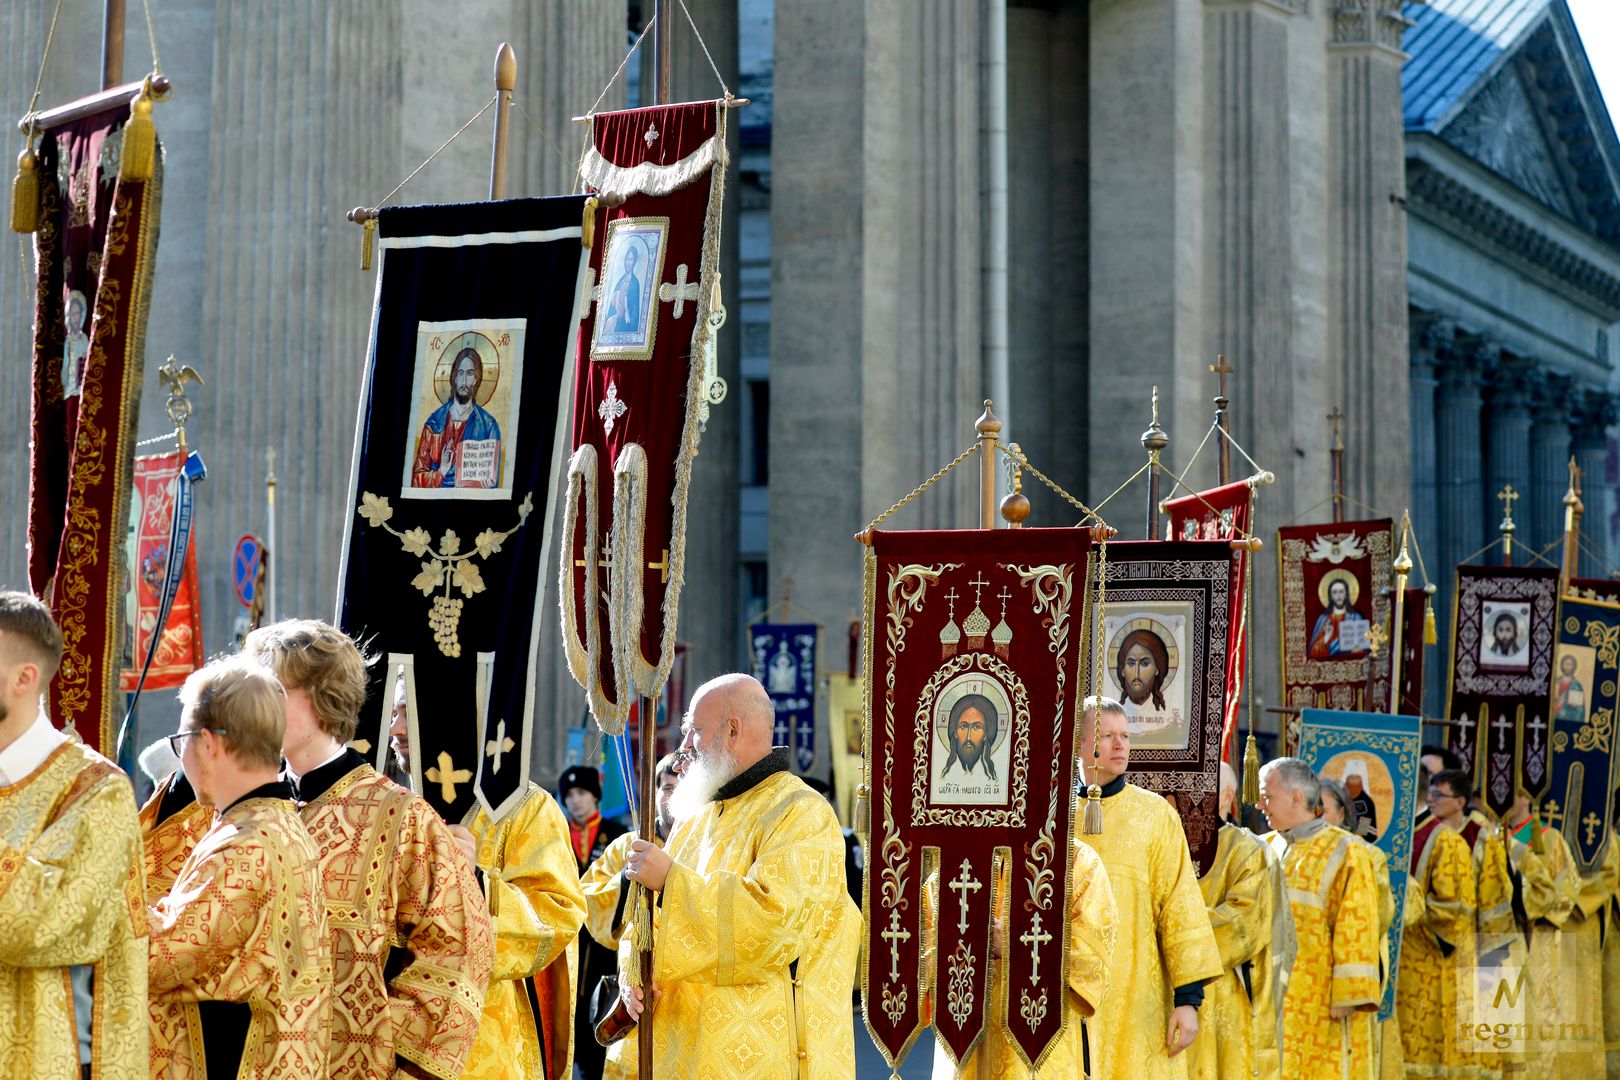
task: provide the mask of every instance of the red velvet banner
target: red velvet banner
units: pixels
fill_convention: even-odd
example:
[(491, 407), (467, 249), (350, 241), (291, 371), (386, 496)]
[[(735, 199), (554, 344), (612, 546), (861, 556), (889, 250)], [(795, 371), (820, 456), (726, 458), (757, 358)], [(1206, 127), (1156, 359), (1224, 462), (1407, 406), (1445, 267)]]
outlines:
[[(1080, 528), (876, 533), (865, 566), (868, 691), (865, 717), (872, 806), (864, 907), (868, 934), (862, 984), (867, 1026), (892, 1066), (902, 1058), (924, 1027), (923, 987), (936, 986), (935, 1035), (955, 1061), (962, 1061), (983, 1032), (989, 995), (990, 939), (998, 859), (1007, 883), (1008, 997), (993, 1008), (1026, 1063), (1037, 1067), (1063, 1031), (1077, 721), (1088, 677), (1086, 587), (1090, 534)], [(926, 970), (925, 939), (930, 920), (938, 926), (932, 970)], [(929, 879), (938, 917), (925, 919), (924, 879)]]
[(1229, 651), (1232, 554), (1225, 540), (1115, 542), (1108, 545), (1103, 630), (1106, 648), (1102, 693), (1119, 699), (1125, 709), (1131, 731), (1130, 782), (1162, 795), (1179, 811), (1192, 858), (1201, 876), (1213, 864), (1219, 830), (1218, 793), (1220, 756)]
[(1385, 646), (1372, 655), (1373, 628), (1389, 629), (1392, 544), (1392, 521), (1378, 520), (1284, 527), (1277, 534), (1280, 588), (1281, 656), (1284, 704), (1291, 709), (1316, 708), (1369, 711), (1387, 708), (1391, 650)]
[[(1164, 509), (1171, 519), (1171, 540), (1232, 540), (1249, 534), (1253, 517), (1254, 488), (1245, 480), (1165, 502)], [(1243, 699), (1243, 677), (1246, 647), (1243, 596), (1250, 558), (1247, 551), (1232, 552), (1233, 570), (1230, 601), (1231, 627), (1228, 641), (1221, 758), (1232, 761), (1232, 742)]]
[(710, 402), (724, 396), (711, 358), (715, 332), (726, 316), (719, 302), (718, 255), (725, 166), (725, 108), (717, 101), (599, 114), (592, 121), (593, 143), (580, 172), (602, 199), (594, 215), (594, 243), (581, 301), (573, 399), (565, 543), (559, 568), (564, 645), (573, 677), (587, 690), (592, 715), (609, 732), (622, 731), (634, 694), (657, 695), (667, 678), (673, 659), (684, 565), (687, 494), (692, 465)]
[[(185, 460), (185, 452), (179, 451), (135, 458), (131, 508), (130, 584), (126, 612), (128, 650), (125, 656), (120, 688), (125, 693), (134, 692), (154, 636), (168, 564), (174, 508), (174, 482)], [(185, 552), (183, 574), (145, 682), (145, 690), (179, 687), (190, 673), (204, 664), (196, 570), (196, 530), (193, 526)]]
[(154, 177), (140, 181), (120, 176), (124, 129), (131, 108), (127, 101), (44, 132), (39, 149), (41, 217), (34, 241), (37, 267), (31, 417), (32, 434), (28, 532), (30, 585), (48, 602), (65, 638), (63, 663), (50, 691), (53, 720), (74, 728), (85, 743), (111, 757), (122, 661), (123, 565), (149, 288), (156, 247), (162, 151), (155, 151)]
[(1404, 648), (1401, 672), (1401, 687), (1398, 713), (1419, 716), (1423, 714), (1425, 642), (1424, 638), (1427, 606), (1432, 601), (1425, 590), (1420, 588), (1405, 589), (1402, 642)]

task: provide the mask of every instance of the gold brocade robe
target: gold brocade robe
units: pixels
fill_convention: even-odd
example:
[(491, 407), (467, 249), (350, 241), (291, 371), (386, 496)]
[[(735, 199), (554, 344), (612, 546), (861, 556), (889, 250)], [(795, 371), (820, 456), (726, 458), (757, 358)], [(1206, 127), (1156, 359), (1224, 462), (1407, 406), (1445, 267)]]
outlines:
[(1397, 991), (1397, 1009), (1408, 1077), (1471, 1078), (1477, 1074), (1474, 1056), (1459, 1039), (1459, 1021), (1472, 1016), (1472, 1002), (1459, 982), (1458, 972), (1467, 973), (1475, 967), (1475, 878), (1469, 846), (1463, 838), (1442, 821), (1431, 817), (1414, 833), (1412, 885), (1422, 901), (1421, 917), (1409, 912), (1403, 937)]
[[(578, 932), (587, 912), (565, 819), (548, 792), (531, 783), (522, 801), (497, 823), (480, 805), (469, 827), (477, 842), (477, 866), (481, 870), (494, 932), (494, 963), (479, 1030), (464, 1073), (466, 1080), (552, 1080), (571, 1075)], [(541, 1025), (546, 1030), (549, 1055), (543, 1055)]]
[(1216, 854), (1210, 870), (1199, 879), (1224, 972), (1205, 986), (1205, 1000), (1199, 1011), (1199, 1032), (1189, 1051), (1188, 1075), (1195, 1080), (1252, 1077), (1258, 1075), (1257, 1050), (1261, 1027), (1276, 1022), (1270, 1000), (1260, 1001), (1252, 991), (1255, 971), (1270, 967), (1269, 947), (1273, 932), (1275, 903), (1265, 845), (1240, 825), (1224, 824), (1220, 827)]
[(1620, 858), (1614, 854), (1620, 843), (1620, 837), (1611, 831), (1609, 845), (1610, 856), (1605, 862), (1606, 871), (1612, 866), (1614, 870), (1610, 877), (1610, 898), (1604, 914), (1606, 922), (1603, 957), (1603, 1017), (1608, 1075), (1620, 1077), (1620, 926), (1615, 922), (1620, 913)]
[(1220, 957), (1179, 816), (1162, 796), (1117, 780), (1104, 789), (1104, 833), (1079, 837), (1100, 855), (1108, 872), (1120, 918), (1108, 988), (1087, 1028), (1093, 1073), (1099, 1080), (1161, 1080), (1186, 1076), (1186, 1053), (1170, 1058), (1165, 1042), (1173, 1006), (1173, 989), (1214, 979), (1222, 973)]
[(1476, 810), (1469, 814), (1462, 831), (1464, 838), (1470, 845), (1476, 881), (1476, 914), (1477, 952), (1482, 961), (1490, 954), (1505, 951), (1519, 935), (1512, 907), (1512, 888), (1503, 836), (1500, 829)]
[[(331, 1077), (356, 1079), (392, 1076), (399, 1057), (439, 1080), (459, 1080), (476, 1036), (493, 961), (493, 944), (489, 914), (473, 869), (434, 810), (418, 796), (383, 777), (350, 750), (335, 764), (342, 775), (325, 787), (324, 766), (299, 780), (300, 814), (321, 852), (321, 873), (333, 943), (335, 1001), (332, 1018)], [(391, 960), (404, 965), (391, 979), (386, 976)]]
[[(1394, 975), (1388, 935), (1395, 916), (1393, 889), (1388, 866), (1388, 857), (1382, 848), (1358, 836), (1354, 838), (1367, 852), (1373, 868), (1378, 897), (1378, 922), (1380, 969), (1379, 1000), (1381, 1004), (1389, 981)], [(1357, 1021), (1371, 1025), (1375, 1065), (1373, 1075), (1388, 1080), (1398, 1080), (1405, 1075), (1403, 1050), (1400, 1043), (1398, 1011), (1392, 1010), (1388, 1019), (1380, 1023), (1376, 1013), (1358, 1014)]]
[(1571, 853), (1561, 834), (1542, 825), (1539, 830), (1541, 851), (1538, 856), (1530, 842), (1531, 823), (1527, 823), (1509, 839), (1509, 860), (1517, 880), (1518, 901), (1527, 925), (1528, 944), (1514, 959), (1522, 959), (1524, 976), (1522, 983), (1511, 970), (1504, 975), (1513, 979), (1515, 992), (1522, 995), (1526, 1033), (1514, 1049), (1520, 1051), (1507, 1066), (1507, 1074), (1542, 1080), (1553, 1080), (1557, 1076), (1558, 1020), (1571, 1000), (1561, 980), (1561, 931), (1573, 910), (1577, 885)]
[[(662, 997), (654, 1013), (654, 1075), (692, 1080), (843, 1080), (854, 1075), (852, 995), (860, 946), (861, 919), (846, 890), (844, 840), (831, 804), (787, 770), (786, 751), (775, 751), (728, 783), (698, 815), (676, 825), (666, 845), (673, 862), (655, 910), (654, 982)], [(619, 942), (619, 975), (624, 981), (638, 960), (628, 933)]]
[[(614, 839), (599, 857), (592, 862), (580, 881), (586, 904), (586, 928), (593, 940), (607, 948), (617, 949), (631, 914), (619, 906), (623, 881), (622, 874), (635, 833), (626, 833)], [(636, 1036), (620, 1039), (606, 1049), (602, 1080), (634, 1080), (639, 1074), (638, 1047)]]
[(1604, 913), (1615, 893), (1616, 875), (1620, 873), (1620, 845), (1610, 843), (1598, 872), (1577, 877), (1574, 909), (1561, 934), (1563, 975), (1568, 1003), (1559, 1018), (1558, 1074), (1566, 1080), (1585, 1080), (1606, 1075), (1605, 1011), (1602, 975), (1605, 930)]
[(168, 893), (196, 843), (212, 827), (213, 813), (198, 803), (183, 773), (177, 771), (156, 786), (154, 793), (140, 811), (139, 818), (142, 842), (147, 904), (153, 904)]
[(79, 1080), (79, 1049), (68, 968), (93, 964), (92, 1057), (97, 1080), (135, 1080), (148, 1070), (146, 916), (139, 864), (139, 840), (131, 784), (117, 767), (78, 742), (62, 742), (28, 776), (0, 789), (0, 1063), (6, 1076), (36, 1080)]
[[(1283, 1074), (1290, 1077), (1329, 1077), (1341, 1075), (1346, 1067), (1356, 1080), (1371, 1080), (1374, 1074), (1371, 1017), (1377, 1006), (1381, 984), (1378, 898), (1374, 867), (1366, 846), (1348, 833), (1319, 819), (1289, 831), (1285, 866), (1299, 949), (1285, 1001)], [(1334, 1020), (1329, 1013), (1333, 1007), (1359, 1010), (1344, 1020)]]
[(1298, 946), (1283, 859), (1287, 842), (1277, 836), (1276, 843), (1263, 842), (1267, 863), (1267, 883), (1271, 893), (1272, 923), (1266, 951), (1268, 963), (1250, 968), (1252, 991), (1256, 1011), (1255, 1038), (1256, 1076), (1264, 1080), (1275, 1080), (1281, 1076), (1284, 1009), (1288, 981), (1297, 958)]
[(153, 905), (149, 968), (152, 1025), (151, 1074), (154, 1080), (205, 1080), (210, 1065), (204, 1056), (204, 1029), (199, 1002), (246, 1003), (251, 1013), (237, 1076), (266, 1080), (305, 1080), (327, 1074), (333, 984), (330, 943), (321, 897), (318, 852), (289, 799), (250, 794), (215, 817), (213, 826), (196, 844), (168, 894)]
[[(1039, 1067), (1040, 1076), (1084, 1079), (1082, 1021), (1093, 1015), (1106, 993), (1119, 916), (1106, 870), (1096, 852), (1075, 838), (1071, 843), (1073, 858), (1068, 914), (1068, 988), (1065, 996), (1066, 1028)], [(1026, 1080), (1032, 1075), (1007, 1034), (1006, 1000), (1009, 996), (1004, 965), (993, 961), (986, 1024), (981, 1040), (958, 1069), (943, 1046), (936, 1042), (933, 1075), (936, 1080)], [(925, 888), (925, 970), (932, 971), (937, 949), (936, 935), (938, 874), (934, 872)], [(997, 915), (1004, 920), (1008, 917), (1008, 869), (1004, 864), (995, 884)], [(935, 996), (930, 991), (924, 1017), (931, 1020)]]

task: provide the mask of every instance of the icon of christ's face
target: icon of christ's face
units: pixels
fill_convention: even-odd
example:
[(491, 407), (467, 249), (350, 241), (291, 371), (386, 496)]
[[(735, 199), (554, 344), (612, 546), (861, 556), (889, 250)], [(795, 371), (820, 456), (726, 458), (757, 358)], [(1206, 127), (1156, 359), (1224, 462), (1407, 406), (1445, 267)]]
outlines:
[(1154, 657), (1147, 647), (1139, 643), (1130, 646), (1126, 651), (1122, 664), (1124, 675), (1123, 685), (1126, 693), (1131, 702), (1136, 705), (1143, 705), (1150, 697), (1159, 673)]
[(1510, 617), (1499, 617), (1496, 622), (1494, 628), (1494, 635), (1497, 653), (1508, 655), (1517, 651), (1517, 634), (1518, 630), (1516, 621)]
[(1343, 613), (1349, 606), (1349, 588), (1342, 580), (1335, 580), (1330, 584), (1328, 593), (1331, 609), (1334, 613)]
[(957, 756), (966, 770), (971, 771), (978, 765), (983, 756), (986, 736), (986, 719), (979, 709), (971, 707), (964, 711), (958, 719), (953, 735)]
[(470, 401), (477, 387), (478, 376), (476, 360), (464, 354), (457, 360), (452, 384), (455, 398), (457, 402), (464, 405)]

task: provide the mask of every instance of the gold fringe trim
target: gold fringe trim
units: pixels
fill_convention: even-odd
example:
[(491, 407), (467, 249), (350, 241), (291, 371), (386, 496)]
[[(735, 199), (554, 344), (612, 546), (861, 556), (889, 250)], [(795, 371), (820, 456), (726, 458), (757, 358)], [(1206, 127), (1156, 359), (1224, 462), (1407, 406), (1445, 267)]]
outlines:
[(625, 975), (625, 981), (628, 986), (638, 988), (642, 986), (640, 957), (653, 950), (653, 931), (650, 907), (644, 887), (637, 883), (631, 882), (627, 902), (631, 908), (632, 958)]
[(585, 200), (582, 216), (581, 246), (585, 249), (594, 248), (596, 218), (600, 208), (600, 201), (594, 196)]
[(152, 116), (153, 101), (149, 81), (131, 102), (130, 117), (123, 129), (123, 141), (119, 176), (120, 180), (143, 181), (152, 179), (156, 154), (156, 136)]
[(645, 451), (638, 443), (628, 443), (623, 446), (614, 465), (613, 482), (610, 588), (610, 639), (615, 647), (612, 659), (618, 700), (627, 700), (638, 690), (652, 697), (657, 690), (632, 685), (632, 665), (641, 655), (641, 638), (645, 597), (643, 582), (645, 563), (645, 519), (647, 507), (648, 459)]
[(1431, 597), (1425, 596), (1425, 612), (1424, 617), (1423, 640), (1425, 645), (1438, 645), (1438, 638), (1434, 605)]
[(38, 230), (40, 213), (40, 187), (38, 157), (30, 140), (18, 157), (17, 172), (13, 180), (10, 225), (12, 231), (22, 234), (30, 234)]
[(362, 226), (360, 270), (366, 273), (372, 269), (374, 262), (374, 250), (377, 231), (377, 221), (374, 216), (366, 219)]
[(623, 734), (629, 715), (628, 698), (622, 693), (610, 700), (600, 678), (603, 634), (596, 597), (588, 596), (584, 602), (585, 622), (583, 637), (575, 615), (574, 604), (572, 539), (577, 529), (579, 506), (583, 502), (586, 514), (583, 576), (588, 588), (597, 588), (600, 574), (599, 519), (597, 496), (597, 456), (594, 447), (587, 443), (576, 450), (569, 460), (564, 525), (565, 543), (559, 545), (559, 579), (558, 598), (564, 651), (570, 674), (587, 693), (590, 710), (602, 731), (610, 735)]
[(1260, 800), (1260, 787), (1259, 774), (1260, 762), (1256, 738), (1251, 730), (1247, 737), (1244, 754), (1241, 794), (1241, 802), (1255, 806)]

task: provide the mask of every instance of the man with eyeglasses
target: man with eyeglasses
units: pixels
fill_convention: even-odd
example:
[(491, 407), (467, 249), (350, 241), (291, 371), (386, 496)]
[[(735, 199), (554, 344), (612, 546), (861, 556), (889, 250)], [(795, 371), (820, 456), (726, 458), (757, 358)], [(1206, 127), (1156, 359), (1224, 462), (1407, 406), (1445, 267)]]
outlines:
[[(1431, 781), (1420, 769), (1419, 790), (1431, 813), (1414, 832), (1408, 888), (1413, 900), (1421, 900), (1421, 914), (1414, 917), (1418, 904), (1409, 905), (1403, 937), (1397, 993), (1398, 1016), (1409, 1075), (1418, 1070), (1430, 1075), (1462, 1075), (1476, 1064), (1457, 1036), (1459, 1018), (1471, 1016), (1472, 1003), (1459, 992), (1459, 975), (1473, 971), (1476, 958), (1475, 927), (1476, 883), (1469, 843), (1446, 821), (1462, 815), (1469, 795), (1465, 776), (1452, 769), (1438, 772)], [(1465, 786), (1456, 786), (1460, 775)]]
[(62, 660), (63, 638), (44, 603), (25, 593), (0, 590), (0, 1060), (8, 1077), (144, 1076), (147, 1068), (146, 957), (139, 880), (139, 842), (131, 784), (115, 765), (53, 726), (41, 701)]
[(332, 954), (320, 880), (319, 851), (298, 815), (290, 786), (279, 776), (285, 696), (279, 682), (259, 665), (228, 657), (191, 674), (181, 691), (181, 730), (168, 737), (201, 804), (211, 810), (211, 826), (187, 856), (170, 891), (152, 906), (149, 957), (152, 1076), (325, 1076), (328, 1060), (332, 998)]

